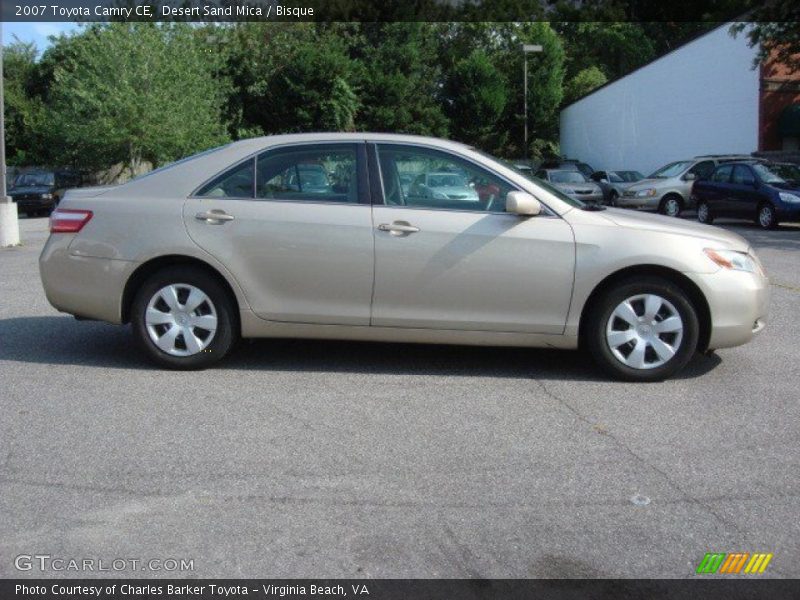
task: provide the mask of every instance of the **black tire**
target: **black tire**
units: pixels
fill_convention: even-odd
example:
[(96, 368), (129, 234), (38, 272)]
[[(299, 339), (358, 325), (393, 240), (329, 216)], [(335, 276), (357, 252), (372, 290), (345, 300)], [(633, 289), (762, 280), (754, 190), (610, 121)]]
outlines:
[[(205, 369), (225, 357), (239, 338), (239, 325), (235, 305), (217, 279), (202, 269), (191, 266), (172, 266), (160, 270), (147, 279), (137, 292), (131, 308), (131, 319), (133, 332), (138, 344), (149, 358), (159, 366), (181, 370)], [(193, 286), (206, 295), (210, 304), (205, 303), (201, 306), (208, 311), (209, 307), (216, 314), (216, 327), (207, 346), (198, 352), (187, 356), (175, 356), (159, 348), (151, 337), (145, 319), (145, 315), (149, 304), (157, 292), (170, 285)], [(206, 333), (195, 328), (193, 332)], [(189, 316), (203, 316), (191, 314)]]
[(611, 207), (617, 207), (617, 204), (619, 196), (615, 190), (610, 193), (609, 203)]
[(676, 194), (669, 194), (661, 200), (658, 210), (660, 214), (673, 217), (679, 217), (684, 207), (682, 198)]
[(763, 229), (768, 230), (775, 229), (778, 225), (777, 214), (773, 205), (768, 203), (766, 203), (759, 206), (755, 221)]
[[(670, 377), (683, 368), (696, 352), (699, 336), (699, 323), (696, 310), (687, 296), (679, 286), (665, 279), (658, 277), (641, 277), (626, 280), (606, 291), (594, 301), (588, 312), (586, 326), (583, 332), (583, 343), (602, 370), (614, 379), (636, 382), (646, 382), (661, 381)], [(622, 362), (612, 350), (606, 338), (610, 320), (616, 308), (627, 299), (646, 294), (652, 294), (668, 301), (676, 311), (682, 322), (682, 336), (672, 357), (660, 365), (647, 368), (634, 368)]]
[(697, 218), (700, 223), (707, 224), (712, 224), (715, 218), (708, 203), (702, 200), (697, 207)]

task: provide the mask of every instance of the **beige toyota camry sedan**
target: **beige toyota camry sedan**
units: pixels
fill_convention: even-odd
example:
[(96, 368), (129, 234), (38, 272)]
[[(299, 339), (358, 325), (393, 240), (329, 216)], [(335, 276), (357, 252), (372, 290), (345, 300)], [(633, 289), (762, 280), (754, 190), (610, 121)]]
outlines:
[(750, 245), (740, 236), (710, 226), (585, 204), (466, 145), (432, 138), (384, 134), (301, 134), (250, 139), (201, 153), (116, 187), (80, 189), (67, 193), (50, 219), (51, 234), (39, 260), (46, 297), (55, 308), (80, 318), (132, 324), (133, 334), (145, 353), (162, 366), (183, 369), (204, 368), (223, 358), (240, 337), (284, 337), (586, 349), (612, 377), (636, 381), (662, 380), (678, 372), (697, 352), (745, 344), (766, 325), (768, 280)]

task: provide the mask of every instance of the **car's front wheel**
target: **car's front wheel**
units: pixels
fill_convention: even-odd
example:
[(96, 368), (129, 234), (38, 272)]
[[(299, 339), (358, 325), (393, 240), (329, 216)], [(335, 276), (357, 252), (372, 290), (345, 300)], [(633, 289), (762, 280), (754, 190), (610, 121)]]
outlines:
[(698, 316), (691, 302), (681, 288), (662, 278), (649, 277), (626, 281), (605, 292), (591, 307), (585, 332), (585, 341), (590, 352), (600, 367), (614, 378), (638, 382), (661, 381), (673, 375), (686, 365), (696, 351), (699, 334)]
[(673, 217), (677, 217), (681, 214), (683, 207), (683, 203), (681, 198), (674, 194), (669, 194), (661, 202), (659, 208), (659, 212), (664, 215)]
[(238, 336), (234, 308), (224, 289), (217, 280), (202, 269), (176, 266), (162, 269), (150, 277), (138, 291), (132, 306), (131, 318), (135, 337), (148, 356), (159, 365), (175, 369), (203, 369), (222, 359), (232, 347)]
[(619, 195), (615, 190), (611, 192), (609, 200), (609, 204), (613, 207), (617, 207), (618, 205)]

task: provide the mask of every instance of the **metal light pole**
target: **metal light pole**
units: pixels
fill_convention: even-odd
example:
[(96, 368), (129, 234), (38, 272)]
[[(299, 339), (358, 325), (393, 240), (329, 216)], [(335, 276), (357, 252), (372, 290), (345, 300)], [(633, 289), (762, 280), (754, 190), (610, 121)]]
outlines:
[(541, 45), (523, 44), (522, 47), (524, 58), (524, 72), (523, 76), (524, 94), (524, 159), (528, 159), (528, 58), (527, 60), (528, 53), (535, 52), (542, 52), (543, 48)]
[(5, 146), (4, 107), (3, 49), (2, 28), (0, 28), (0, 247), (6, 247), (18, 245), (20, 241), (17, 205), (7, 196), (6, 175)]

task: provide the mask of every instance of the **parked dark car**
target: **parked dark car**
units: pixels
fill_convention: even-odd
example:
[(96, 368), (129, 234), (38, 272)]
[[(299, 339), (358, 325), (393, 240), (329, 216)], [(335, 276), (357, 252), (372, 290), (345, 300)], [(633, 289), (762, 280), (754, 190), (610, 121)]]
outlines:
[(711, 224), (715, 218), (723, 217), (739, 218), (753, 220), (764, 229), (775, 228), (781, 221), (800, 221), (800, 167), (786, 163), (773, 163), (754, 160), (732, 163), (723, 163), (716, 168), (708, 179), (695, 181), (692, 194), (697, 204), (698, 221)]
[(7, 193), (18, 206), (18, 211), (27, 215), (50, 214), (63, 196), (67, 189), (78, 187), (82, 184), (81, 174), (72, 171), (52, 170), (38, 170), (21, 173), (17, 175)]
[(558, 170), (579, 170), (588, 180), (595, 171), (591, 166), (584, 162), (574, 159), (562, 158), (560, 159), (550, 159), (546, 160), (540, 165), (539, 169)]

